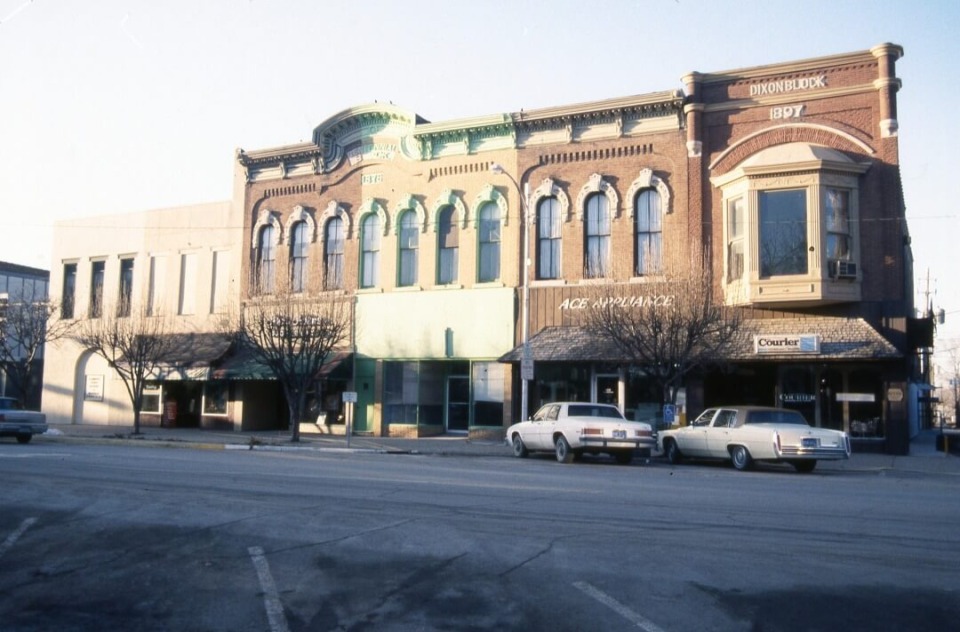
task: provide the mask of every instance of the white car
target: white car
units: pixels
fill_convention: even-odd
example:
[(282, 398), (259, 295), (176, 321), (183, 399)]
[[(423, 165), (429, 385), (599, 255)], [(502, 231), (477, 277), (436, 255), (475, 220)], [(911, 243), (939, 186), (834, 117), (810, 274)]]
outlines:
[(650, 424), (627, 421), (617, 407), (605, 404), (582, 402), (559, 402), (544, 405), (530, 419), (507, 427), (505, 439), (512, 447), (515, 457), (525, 457), (532, 451), (554, 452), (558, 461), (562, 463), (570, 463), (585, 453), (605, 453), (611, 455), (619, 464), (629, 464), (637, 450), (649, 452), (656, 446), (656, 437)]
[(41, 434), (47, 431), (46, 415), (41, 412), (24, 410), (19, 401), (9, 397), (0, 397), (0, 437), (10, 436), (15, 437), (18, 442), (24, 444), (29, 442), (34, 434)]
[(798, 472), (812, 472), (818, 460), (836, 460), (850, 458), (850, 441), (847, 433), (829, 429), (811, 427), (800, 413), (789, 409), (749, 406), (711, 408), (706, 410), (687, 426), (663, 431), (659, 435), (659, 446), (670, 463), (677, 464), (685, 457), (731, 460), (737, 470), (748, 470), (755, 461), (783, 462), (791, 464)]

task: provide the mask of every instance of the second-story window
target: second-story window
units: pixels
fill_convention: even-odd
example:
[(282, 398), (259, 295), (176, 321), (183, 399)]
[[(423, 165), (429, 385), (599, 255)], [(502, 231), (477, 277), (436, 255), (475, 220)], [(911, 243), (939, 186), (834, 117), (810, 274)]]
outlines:
[(561, 279), (561, 228), (560, 205), (556, 198), (550, 197), (540, 201), (537, 211), (537, 279)]
[(399, 229), (399, 251), (400, 255), (398, 285), (402, 287), (414, 286), (417, 282), (418, 244), (418, 232), (417, 217), (415, 211), (406, 211), (401, 215)]
[(742, 279), (744, 275), (745, 230), (745, 206), (743, 197), (738, 197), (728, 202), (727, 223), (727, 281), (731, 282)]
[(260, 232), (256, 257), (256, 264), (255, 277), (256, 289), (258, 293), (271, 294), (274, 290), (275, 256), (275, 228), (271, 225), (265, 225)]
[(342, 289), (344, 284), (343, 275), (344, 243), (344, 221), (337, 216), (328, 221), (325, 228), (324, 245), (324, 290), (331, 290)]
[(133, 286), (134, 261), (131, 257), (120, 260), (120, 269), (118, 310), (118, 316), (123, 317), (130, 317)]
[(294, 225), (290, 234), (290, 254), (291, 290), (295, 293), (305, 292), (307, 279), (308, 243), (308, 224), (303, 221), (299, 221)]
[(584, 262), (584, 274), (586, 278), (601, 278), (607, 275), (609, 268), (610, 246), (610, 224), (609, 207), (607, 197), (601, 193), (594, 193), (587, 198), (586, 202)]
[(379, 215), (371, 213), (364, 218), (361, 225), (361, 288), (373, 288), (379, 285), (379, 262), (381, 231)]
[(852, 257), (852, 241), (850, 219), (849, 191), (835, 188), (826, 188), (825, 193), (824, 207), (827, 236), (826, 245), (826, 256), (828, 260), (849, 261)]
[(496, 203), (486, 203), (481, 208), (478, 215), (479, 227), (479, 261), (478, 282), (490, 282), (498, 280), (500, 276), (500, 241), (501, 237), (500, 210)]
[(789, 275), (802, 275), (808, 272), (807, 207), (805, 188), (784, 190), (762, 191), (758, 192), (759, 208), (759, 265), (761, 278)]
[(105, 261), (93, 261), (91, 267), (91, 274), (90, 297), (89, 314), (90, 318), (98, 318), (102, 316), (103, 310), (103, 294), (105, 274)]
[(75, 263), (64, 264), (63, 281), (63, 286), (61, 298), (61, 318), (66, 319), (70, 319), (74, 318), (74, 314), (76, 294), (77, 264)]
[(458, 279), (458, 259), (459, 241), (458, 228), (455, 221), (453, 206), (446, 206), (440, 211), (438, 219), (438, 284), (445, 285), (456, 283)]
[(635, 275), (640, 276), (660, 273), (662, 264), (662, 213), (660, 195), (655, 189), (647, 189), (640, 192), (637, 196), (634, 210), (636, 235), (635, 254)]

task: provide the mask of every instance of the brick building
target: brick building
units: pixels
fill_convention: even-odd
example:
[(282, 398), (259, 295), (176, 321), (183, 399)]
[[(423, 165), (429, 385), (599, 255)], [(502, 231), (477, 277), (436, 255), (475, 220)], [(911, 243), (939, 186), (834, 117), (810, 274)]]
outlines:
[[(641, 298), (665, 257), (690, 258), (705, 251), (717, 295), (746, 316), (739, 343), (722, 371), (701, 371), (683, 384), (683, 402), (688, 415), (716, 403), (753, 402), (798, 408), (816, 425), (846, 429), (860, 439), (860, 447), (905, 451), (917, 405), (915, 355), (909, 337), (913, 313), (912, 264), (898, 167), (895, 62), (903, 53), (897, 45), (885, 44), (866, 51), (717, 73), (689, 73), (681, 90), (435, 123), (389, 103), (350, 108), (319, 124), (308, 143), (238, 152), (234, 206), (241, 215), (240, 300), (288, 283), (295, 294), (352, 297), (354, 306), (354, 336), (317, 382), (316, 407), (323, 419), (337, 419), (342, 391), (357, 392), (355, 431), (384, 435), (422, 435), (456, 432), (495, 436), (521, 412), (521, 342), (527, 335), (533, 362), (529, 409), (548, 399), (571, 398), (614, 401), (633, 417), (656, 418), (661, 405), (643, 384), (645, 371), (585, 340), (572, 308), (599, 290)], [(210, 378), (227, 381), (232, 402), (255, 392), (258, 401), (281, 399), (279, 388), (238, 359), (225, 356), (211, 363)]]

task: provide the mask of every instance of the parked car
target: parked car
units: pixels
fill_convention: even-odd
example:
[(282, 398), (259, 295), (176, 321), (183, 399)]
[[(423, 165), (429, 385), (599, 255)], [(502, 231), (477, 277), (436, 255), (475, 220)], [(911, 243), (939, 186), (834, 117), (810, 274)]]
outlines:
[(48, 430), (45, 414), (40, 412), (24, 410), (19, 401), (9, 397), (0, 397), (0, 437), (11, 436), (15, 437), (19, 443), (28, 443), (34, 434), (42, 434)]
[(605, 404), (581, 402), (558, 402), (543, 405), (530, 419), (508, 427), (505, 440), (512, 446), (514, 455), (518, 457), (525, 457), (531, 452), (554, 452), (558, 461), (562, 463), (570, 463), (585, 453), (594, 454), (605, 453), (611, 455), (619, 464), (629, 464), (638, 450), (648, 453), (656, 446), (656, 436), (650, 424), (626, 420), (617, 407)]
[(834, 460), (850, 458), (850, 440), (846, 433), (835, 430), (811, 427), (801, 413), (794, 410), (752, 406), (708, 408), (688, 426), (662, 431), (659, 436), (659, 446), (670, 463), (676, 464), (686, 457), (730, 460), (737, 470), (747, 470), (757, 461), (790, 463), (798, 472), (812, 472), (818, 460)]

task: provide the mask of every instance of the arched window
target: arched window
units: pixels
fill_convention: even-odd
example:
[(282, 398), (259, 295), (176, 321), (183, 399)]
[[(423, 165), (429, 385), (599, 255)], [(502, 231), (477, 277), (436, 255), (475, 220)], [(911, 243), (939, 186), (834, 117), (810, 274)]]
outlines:
[(438, 218), (438, 271), (437, 281), (439, 285), (444, 285), (456, 283), (458, 279), (458, 267), (459, 231), (455, 219), (453, 206), (446, 206), (440, 212)]
[(537, 279), (561, 279), (561, 210), (559, 202), (555, 197), (541, 199), (537, 209)]
[(273, 225), (267, 224), (261, 230), (259, 236), (256, 257), (256, 276), (255, 280), (257, 292), (264, 294), (274, 293), (275, 253), (275, 229)]
[(379, 264), (381, 229), (379, 215), (372, 213), (364, 218), (361, 225), (361, 288), (370, 288), (377, 287), (379, 280), (378, 272)]
[(662, 267), (662, 212), (660, 194), (654, 189), (645, 189), (638, 194), (635, 201), (635, 275), (641, 276), (661, 273)]
[(604, 193), (593, 193), (586, 200), (584, 263), (584, 274), (586, 278), (600, 278), (607, 275), (609, 268), (610, 244), (610, 220), (608, 200)]
[(324, 235), (324, 290), (343, 289), (344, 229), (344, 221), (339, 217), (334, 217), (327, 222)]
[(498, 280), (500, 276), (500, 235), (501, 231), (500, 210), (497, 204), (489, 202), (482, 206), (478, 214), (479, 226), (479, 261), (478, 282), (489, 282)]
[(290, 252), (291, 290), (296, 293), (304, 292), (306, 288), (308, 250), (308, 224), (302, 220), (294, 224), (290, 234)]
[(400, 255), (398, 285), (402, 287), (414, 286), (417, 282), (417, 259), (419, 230), (416, 212), (412, 211), (406, 211), (400, 216), (399, 229), (399, 251)]

